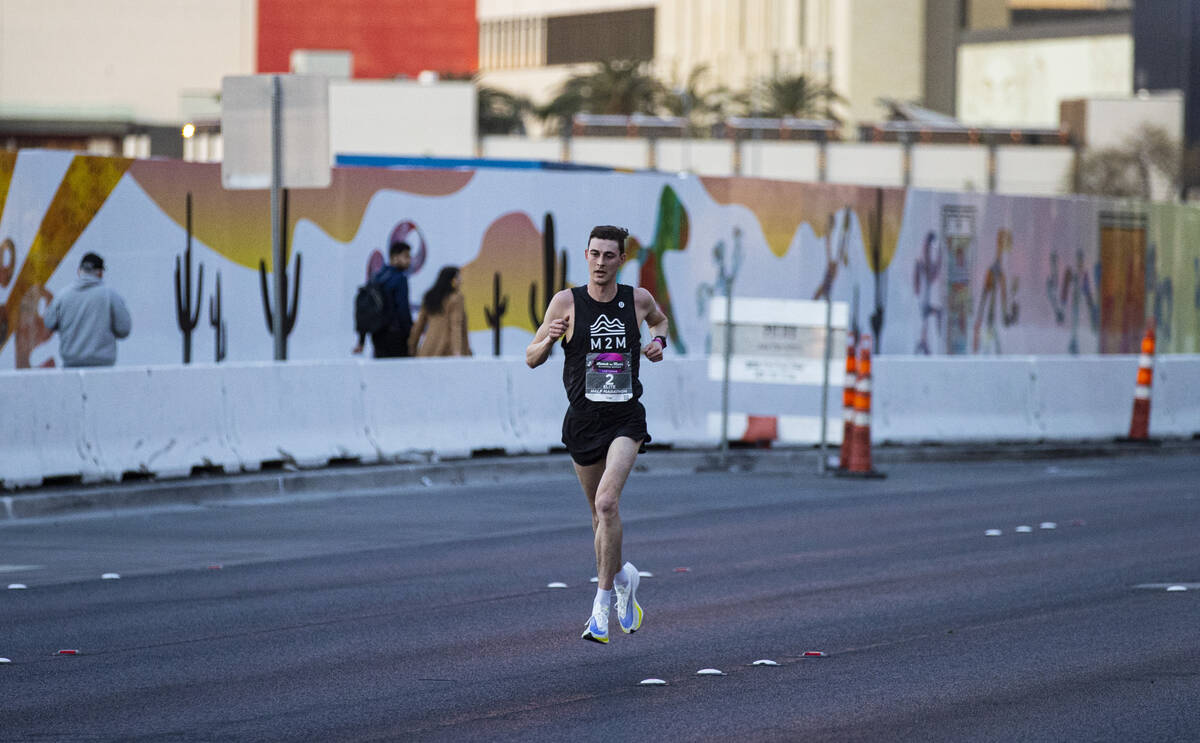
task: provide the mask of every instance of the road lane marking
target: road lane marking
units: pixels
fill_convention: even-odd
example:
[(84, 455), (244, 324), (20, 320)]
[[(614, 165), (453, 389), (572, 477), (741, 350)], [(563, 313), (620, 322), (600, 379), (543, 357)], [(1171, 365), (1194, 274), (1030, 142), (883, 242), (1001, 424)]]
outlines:
[(26, 565), (4, 564), (0, 564), (0, 573), (22, 572), (24, 571), (42, 569), (44, 566), (36, 565)]

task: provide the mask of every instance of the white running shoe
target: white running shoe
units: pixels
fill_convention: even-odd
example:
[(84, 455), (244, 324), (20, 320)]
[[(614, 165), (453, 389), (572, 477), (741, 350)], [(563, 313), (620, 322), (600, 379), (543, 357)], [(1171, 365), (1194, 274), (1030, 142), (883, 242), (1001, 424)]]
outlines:
[(636, 599), (636, 592), (640, 579), (639, 572), (632, 563), (626, 562), (621, 571), (629, 581), (624, 584), (614, 582), (614, 592), (616, 596), (618, 621), (622, 631), (628, 634), (635, 632), (640, 628), (643, 617), (643, 611)]
[(590, 640), (598, 643), (605, 644), (609, 643), (608, 624), (610, 606), (604, 605), (594, 604), (593, 609), (593, 613), (588, 622), (582, 635), (582, 639)]

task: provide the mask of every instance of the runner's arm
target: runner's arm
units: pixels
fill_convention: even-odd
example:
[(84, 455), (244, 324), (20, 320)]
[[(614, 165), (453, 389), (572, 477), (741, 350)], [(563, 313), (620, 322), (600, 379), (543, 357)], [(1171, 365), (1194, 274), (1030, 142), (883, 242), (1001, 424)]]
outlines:
[(660, 336), (666, 338), (669, 331), (669, 324), (667, 316), (661, 311), (653, 297), (647, 290), (639, 287), (635, 289), (635, 304), (645, 312), (644, 317), (648, 327), (651, 339), (642, 349), (643, 354), (652, 362), (662, 361), (664, 346), (654, 339)]
[(567, 332), (573, 301), (570, 290), (562, 290), (553, 296), (546, 311), (544, 321), (526, 350), (527, 365), (531, 368), (536, 368), (545, 362), (549, 356), (554, 343)]

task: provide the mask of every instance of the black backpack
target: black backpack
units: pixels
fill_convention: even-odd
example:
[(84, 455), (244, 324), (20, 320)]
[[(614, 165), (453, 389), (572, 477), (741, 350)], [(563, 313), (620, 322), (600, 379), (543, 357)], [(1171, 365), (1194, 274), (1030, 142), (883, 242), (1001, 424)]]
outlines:
[(376, 333), (382, 331), (390, 325), (393, 313), (393, 298), (380, 283), (369, 282), (357, 289), (354, 302), (355, 324), (355, 330), (359, 333)]

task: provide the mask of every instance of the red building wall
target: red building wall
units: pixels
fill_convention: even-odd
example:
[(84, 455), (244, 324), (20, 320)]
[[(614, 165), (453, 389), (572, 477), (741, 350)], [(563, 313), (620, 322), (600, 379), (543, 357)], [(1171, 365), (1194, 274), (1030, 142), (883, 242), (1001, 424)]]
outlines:
[(460, 73), (473, 73), (478, 67), (478, 35), (475, 0), (258, 0), (258, 38), (257, 67), (259, 73), (288, 73), (291, 53), (294, 49), (347, 50), (353, 52), (354, 78), (392, 78), (398, 75), (414, 76), (423, 70)]

